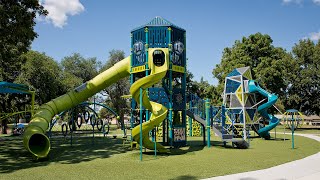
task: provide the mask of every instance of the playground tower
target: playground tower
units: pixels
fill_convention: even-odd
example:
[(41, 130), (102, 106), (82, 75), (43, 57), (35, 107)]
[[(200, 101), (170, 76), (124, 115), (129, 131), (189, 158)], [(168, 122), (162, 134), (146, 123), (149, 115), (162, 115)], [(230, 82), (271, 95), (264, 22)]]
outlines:
[[(186, 31), (161, 17), (156, 17), (150, 21), (150, 22), (131, 31), (131, 40), (130, 83), (131, 85), (139, 79), (150, 75), (150, 67), (148, 67), (148, 61), (152, 60), (156, 63), (161, 64), (161, 57), (165, 56), (162, 51), (157, 50), (160, 48), (169, 53), (169, 69), (167, 73), (160, 83), (152, 87), (147, 89), (150, 100), (161, 104), (168, 108), (168, 117), (162, 124), (163, 144), (174, 146), (182, 146), (186, 144), (186, 96), (185, 92), (186, 88)], [(150, 112), (143, 107), (139, 107), (137, 102), (132, 97), (131, 108), (131, 128), (138, 124), (139, 121), (142, 117), (142, 122), (148, 121), (150, 117)], [(158, 61), (154, 59), (160, 59)]]
[(225, 121), (221, 123), (225, 128), (231, 130), (236, 137), (242, 138), (246, 140), (249, 134), (249, 130), (255, 121), (257, 109), (256, 102), (256, 94), (249, 92), (249, 85), (248, 87), (249, 82), (252, 78), (250, 67), (243, 67), (241, 68), (235, 68), (232, 72), (228, 74), (225, 80), (225, 86), (224, 91), (223, 104), (226, 110)]

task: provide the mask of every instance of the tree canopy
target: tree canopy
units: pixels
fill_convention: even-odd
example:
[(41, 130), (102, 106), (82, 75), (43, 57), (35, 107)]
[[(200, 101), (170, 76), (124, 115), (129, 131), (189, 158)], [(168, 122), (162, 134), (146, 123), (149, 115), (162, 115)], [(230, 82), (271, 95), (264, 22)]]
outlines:
[(89, 58), (85, 58), (81, 55), (79, 53), (75, 53), (70, 56), (64, 57), (61, 62), (62, 68), (64, 72), (69, 73), (69, 75), (74, 75), (74, 76), (79, 78), (82, 79), (83, 82), (89, 81), (90, 80), (97, 75), (101, 65), (101, 62), (96, 59), (95, 57)]
[(288, 70), (291, 74), (290, 85), (288, 89), (287, 103), (289, 107), (297, 109), (307, 114), (320, 114), (320, 52), (320, 40), (316, 44), (308, 39), (305, 40), (301, 40), (293, 47), (292, 51), (293, 55), (293, 59), (295, 60), (294, 65), (290, 66)]
[(18, 83), (25, 84), (31, 87), (35, 90), (36, 94), (36, 101), (38, 104), (42, 104), (65, 93), (66, 89), (64, 85), (61, 80), (62, 76), (61, 69), (56, 61), (52, 58), (47, 56), (43, 53), (41, 53), (34, 51), (30, 51), (22, 56), (26, 59), (26, 63), (22, 66), (22, 70), (19, 76), (16, 81)]
[(1, 0), (0, 7), (0, 42), (1, 46), (0, 51), (0, 80), (12, 82), (19, 76), (21, 66), (25, 63), (25, 59), (21, 55), (27, 52), (33, 40), (37, 37), (37, 33), (33, 30), (36, 23), (35, 19), (37, 15), (46, 15), (47, 11), (40, 5), (38, 0)]
[(243, 37), (241, 41), (237, 40), (234, 45), (230, 48), (228, 47), (224, 49), (222, 57), (221, 63), (217, 65), (213, 70), (213, 74), (219, 81), (218, 89), (220, 95), (222, 92), (225, 78), (233, 69), (250, 65), (254, 79), (258, 81), (261, 86), (270, 91), (279, 95), (282, 100), (285, 96), (287, 87), (289, 83), (285, 74), (289, 65), (293, 63), (292, 59), (285, 50), (279, 47), (274, 47), (272, 44), (273, 41), (269, 35), (264, 35), (260, 33), (256, 33), (247, 37)]
[[(128, 108), (128, 105), (126, 99), (122, 98), (121, 96), (130, 94), (129, 93), (130, 85), (129, 81), (129, 77), (119, 80), (105, 89), (103, 93), (107, 96), (106, 103), (112, 108), (120, 115), (121, 121), (123, 120), (124, 112), (124, 110)], [(124, 59), (125, 55), (124, 51), (118, 50), (113, 50), (109, 52), (109, 58), (107, 62), (103, 67), (101, 70), (101, 72), (108, 69), (118, 62)]]

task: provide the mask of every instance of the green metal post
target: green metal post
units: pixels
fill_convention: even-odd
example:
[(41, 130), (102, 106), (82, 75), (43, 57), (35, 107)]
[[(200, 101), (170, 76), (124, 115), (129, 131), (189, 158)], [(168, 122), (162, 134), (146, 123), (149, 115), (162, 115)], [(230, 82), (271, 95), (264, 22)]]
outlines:
[(140, 102), (140, 161), (142, 161), (142, 120), (143, 116), (142, 107), (143, 109), (142, 102), (143, 102), (142, 97), (142, 88), (140, 88), (140, 100), (139, 98)]
[(169, 49), (169, 54), (170, 54), (169, 58), (170, 63), (169, 64), (169, 96), (169, 140), (170, 146), (173, 146), (173, 126), (172, 121), (173, 123), (172, 105), (172, 87), (172, 65), (171, 56), (172, 52), (171, 35), (171, 30), (172, 30), (169, 26), (168, 31), (168, 35), (169, 41), (168, 39)]
[[(134, 82), (134, 74), (132, 74), (133, 54), (133, 35), (131, 32), (130, 36), (131, 40), (130, 59), (130, 87)], [(133, 106), (133, 102), (134, 100), (132, 97), (131, 102), (131, 112), (130, 119), (131, 117), (130, 122), (131, 120), (130, 124), (131, 134), (130, 142), (132, 143), (133, 142), (132, 131), (133, 127), (134, 129), (134, 117), (133, 112), (135, 111), (132, 109), (136, 107)]]
[(205, 102), (206, 114), (206, 121), (207, 137), (207, 145), (209, 149), (210, 145), (210, 140), (211, 142), (210, 137), (210, 111), (209, 113), (210, 109), (209, 101), (207, 98)]
[[(146, 38), (145, 51), (145, 59), (146, 57), (145, 64), (145, 69), (146, 67), (145, 75), (147, 76), (149, 75), (149, 71), (147, 70), (149, 70), (148, 63), (148, 29), (146, 26), (145, 31)], [(146, 108), (146, 121), (150, 120), (149, 119), (149, 112)], [(147, 87), (146, 92), (148, 95), (148, 89)]]
[[(192, 118), (191, 117), (187, 118), (189, 119), (189, 134), (191, 138), (193, 134), (192, 133)], [(192, 101), (190, 101), (189, 104), (189, 110), (193, 109), (192, 108)]]
[(34, 113), (34, 109), (35, 95), (35, 91), (31, 91), (30, 94), (31, 92), (31, 117), (33, 117)]
[(294, 117), (292, 112), (291, 126), (292, 136), (292, 149), (294, 149)]
[(154, 147), (155, 151), (154, 149), (155, 153), (155, 158), (157, 155), (157, 138), (156, 134), (157, 130), (157, 128), (156, 126), (154, 133)]

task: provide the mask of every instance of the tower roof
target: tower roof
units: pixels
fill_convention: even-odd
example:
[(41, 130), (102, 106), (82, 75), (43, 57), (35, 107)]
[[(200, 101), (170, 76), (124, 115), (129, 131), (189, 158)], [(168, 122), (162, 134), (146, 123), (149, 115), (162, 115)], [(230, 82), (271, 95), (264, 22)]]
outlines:
[(141, 28), (146, 27), (151, 27), (162, 26), (173, 27), (179, 29), (183, 31), (185, 31), (184, 29), (178, 26), (177, 26), (169, 21), (159, 16), (157, 16), (154, 18), (149, 22), (148, 23), (141, 26), (132, 30), (133, 31), (134, 31)]

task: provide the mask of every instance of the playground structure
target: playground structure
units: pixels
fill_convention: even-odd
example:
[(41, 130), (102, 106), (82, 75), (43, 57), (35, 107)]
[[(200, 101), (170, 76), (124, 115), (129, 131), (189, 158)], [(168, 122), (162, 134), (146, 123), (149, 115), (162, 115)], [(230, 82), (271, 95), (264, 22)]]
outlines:
[(304, 118), (302, 113), (295, 109), (288, 109), (290, 110), (286, 110), (286, 111), (283, 115), (282, 122), (283, 120), (284, 125), (292, 130), (293, 129), (295, 130), (303, 125)]
[[(70, 137), (70, 142), (71, 146), (74, 137), (87, 137), (91, 135), (93, 138), (97, 135), (101, 134), (105, 137), (109, 133), (110, 129), (111, 119), (119, 119), (118, 114), (105, 104), (94, 102), (84, 102), (71, 109), (64, 111), (57, 115), (50, 121), (48, 133), (48, 138), (65, 137), (65, 138)], [(109, 113), (106, 117), (102, 117), (97, 111), (97, 106), (101, 107), (106, 108)], [(122, 122), (121, 127), (123, 131), (124, 137), (126, 134), (126, 127)]]
[[(248, 148), (249, 144), (250, 130), (254, 130), (259, 136), (266, 139), (270, 139), (269, 131), (279, 124), (279, 120), (275, 116), (268, 114), (267, 110), (276, 102), (278, 98), (277, 96), (266, 91), (259, 86), (252, 78), (250, 67), (244, 67), (235, 69), (227, 75), (225, 82), (223, 105), (220, 113), (217, 114), (218, 118), (216, 116), (212, 127), (215, 133), (216, 133), (221, 137), (222, 141), (227, 142), (229, 141), (240, 148)], [(262, 94), (261, 95), (266, 98), (259, 102), (256, 102), (256, 93)], [(258, 118), (258, 112), (262, 116), (262, 120)], [(266, 100), (266, 103), (262, 103)]]
[(292, 136), (292, 149), (294, 149), (294, 131), (298, 128), (302, 126), (304, 120), (303, 117), (302, 113), (295, 109), (289, 109), (283, 114), (284, 130), (284, 141), (285, 139), (285, 127), (286, 127), (290, 128)]
[(14, 94), (29, 95), (31, 96), (30, 103), (31, 104), (25, 105), (23, 110), (16, 109), (12, 109), (11, 112), (0, 113), (0, 123), (4, 120), (9, 120), (14, 123), (14, 129), (13, 133), (16, 134), (22, 134), (24, 128), (24, 124), (18, 124), (21, 123), (25, 123), (30, 120), (33, 115), (34, 111), (35, 92), (28, 87), (27, 85), (12, 83), (11, 83), (4, 81), (0, 82), (0, 94)]
[[(170, 151), (164, 146), (176, 147), (185, 146), (187, 142), (187, 123), (189, 126), (189, 134), (192, 134), (192, 121), (196, 121), (201, 124), (204, 143), (210, 148), (210, 139), (211, 129), (220, 136), (223, 142), (231, 142), (240, 148), (248, 148), (249, 129), (253, 127), (262, 138), (270, 138), (269, 131), (279, 123), (278, 119), (267, 113), (267, 109), (271, 107), (277, 100), (277, 96), (267, 92), (252, 80), (250, 67), (238, 68), (231, 72), (226, 79), (223, 106), (218, 108), (211, 105), (208, 100), (203, 100), (193, 95), (186, 95), (186, 31), (159, 16), (146, 24), (131, 31), (131, 55), (89, 81), (76, 88), (72, 91), (53, 100), (41, 106), (36, 112), (29, 124), (24, 135), (24, 147), (37, 158), (43, 158), (47, 156), (50, 150), (50, 141), (45, 131), (51, 126), (53, 117), (57, 114), (73, 108), (118, 80), (130, 76), (130, 93), (132, 97), (131, 106), (131, 135), (133, 140), (140, 144), (141, 160), (142, 158), (142, 147), (164, 153)], [(267, 99), (267, 103), (257, 102), (254, 93), (259, 93)], [(261, 114), (269, 123), (257, 121), (257, 113)], [(162, 143), (157, 142), (156, 135), (160, 130), (162, 137)], [(78, 113), (74, 113), (72, 123), (78, 118)], [(148, 136), (153, 131), (152, 139)], [(189, 115), (189, 123), (185, 122)]]

